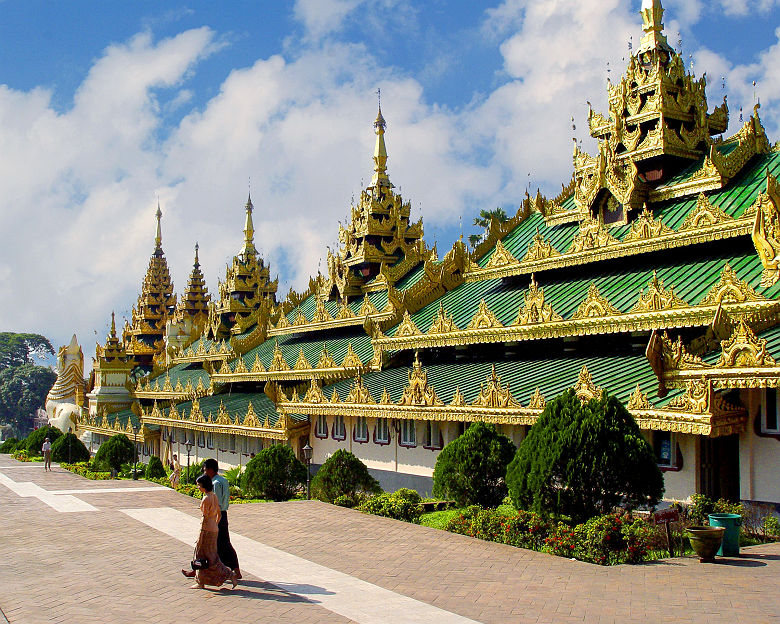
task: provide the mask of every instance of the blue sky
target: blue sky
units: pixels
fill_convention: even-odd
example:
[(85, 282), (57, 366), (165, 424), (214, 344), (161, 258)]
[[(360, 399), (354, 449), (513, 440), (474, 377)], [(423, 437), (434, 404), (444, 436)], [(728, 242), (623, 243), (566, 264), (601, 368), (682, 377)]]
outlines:
[[(553, 195), (571, 176), (571, 116), (575, 117), (578, 138), (584, 138), (586, 100), (604, 111), (607, 62), (615, 79), (623, 70), (629, 37), (637, 44), (641, 35), (640, 0), (511, 0), (487, 2), (380, 0), (298, 0), (294, 2), (53, 2), (8, 0), (0, 4), (0, 152), (6, 174), (0, 181), (0, 224), (9, 237), (0, 254), (0, 295), (7, 303), (0, 311), (0, 324), (5, 330), (38, 331), (63, 345), (74, 330), (89, 353), (95, 338), (103, 340), (112, 308), (126, 317), (138, 291), (153, 243), (153, 214), (158, 195), (164, 211), (164, 246), (178, 291), (184, 288), (196, 239), (209, 286), (214, 291), (227, 261), (239, 246), (247, 181), (251, 176), (259, 246), (280, 278), (280, 292), (303, 287), (317, 268), (348, 210), (350, 200), (370, 178), (377, 87), (382, 87), (391, 179), (424, 218), (427, 238), (445, 252), (480, 209), (502, 206), (513, 214), (527, 187)], [(776, 0), (666, 0), (664, 20), (670, 43), (692, 57), (695, 74), (708, 73), (710, 107), (722, 98), (721, 76), (725, 76), (734, 132), (740, 105), (752, 109), (754, 79), (762, 104), (761, 114), (772, 141), (780, 139), (780, 2)]]

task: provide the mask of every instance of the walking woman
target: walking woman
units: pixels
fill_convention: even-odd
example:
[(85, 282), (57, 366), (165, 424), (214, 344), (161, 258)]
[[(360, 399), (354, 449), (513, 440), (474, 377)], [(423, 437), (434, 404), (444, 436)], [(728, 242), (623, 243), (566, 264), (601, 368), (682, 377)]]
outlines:
[[(237, 583), (233, 571), (222, 563), (217, 554), (217, 545), (218, 525), (221, 513), (218, 500), (213, 491), (213, 484), (211, 478), (204, 474), (199, 477), (196, 482), (203, 495), (200, 507), (203, 515), (200, 534), (195, 549), (194, 560), (207, 561), (207, 566), (196, 571), (196, 584), (191, 586), (192, 589), (203, 588), (207, 585), (219, 587), (229, 580), (235, 589)], [(185, 569), (181, 570), (185, 576), (189, 576)]]

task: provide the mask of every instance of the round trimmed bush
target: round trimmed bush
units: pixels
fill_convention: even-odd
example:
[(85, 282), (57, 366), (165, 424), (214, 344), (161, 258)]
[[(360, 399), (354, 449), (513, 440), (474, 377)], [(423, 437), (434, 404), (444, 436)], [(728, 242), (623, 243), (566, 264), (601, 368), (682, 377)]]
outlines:
[(663, 480), (652, 449), (631, 415), (618, 399), (604, 392), (601, 397), (583, 404), (571, 389), (548, 404), (521, 444), (507, 471), (507, 481), (512, 502), (516, 508), (568, 517), (577, 522), (608, 513), (616, 508), (633, 509), (642, 505), (651, 506), (656, 504), (664, 491)]
[[(26, 439), (26, 449), (30, 456), (38, 456), (42, 455), (42, 448), (45, 438), (49, 438), (51, 444), (53, 445), (57, 439), (64, 434), (56, 427), (46, 425), (31, 432)], [(21, 450), (17, 446), (17, 450)]]
[(434, 483), (433, 492), (434, 497), (454, 499), (460, 506), (477, 505), (494, 508), (501, 504), (507, 494), (506, 473), (508, 465), (512, 460), (517, 449), (509, 438), (497, 432), (495, 425), (476, 421), (462, 435), (445, 446), (438, 456), (433, 476)]
[(95, 456), (94, 462), (97, 466), (106, 470), (111, 470), (120, 471), (122, 464), (134, 462), (135, 456), (135, 449), (133, 444), (125, 434), (120, 433), (113, 436), (101, 445)]
[(370, 475), (366, 466), (352, 453), (343, 449), (339, 449), (329, 458), (325, 461), (311, 481), (311, 495), (325, 502), (333, 503), (336, 498), (343, 496), (348, 496), (354, 499), (361, 492), (372, 494), (377, 494), (382, 491), (377, 480)]
[(306, 481), (306, 467), (295, 455), (291, 447), (281, 444), (275, 444), (261, 451), (247, 463), (242, 480), (242, 489), (246, 491), (255, 497), (267, 498), (277, 501), (289, 500)]
[(57, 462), (66, 462), (73, 463), (89, 461), (91, 456), (89, 450), (75, 434), (71, 433), (60, 436), (52, 445), (52, 459)]
[(11, 453), (16, 450), (19, 441), (16, 437), (12, 437), (5, 440), (0, 446), (0, 453)]
[(145, 469), (145, 477), (148, 479), (154, 478), (161, 479), (167, 478), (167, 474), (163, 465), (159, 457), (152, 455)]

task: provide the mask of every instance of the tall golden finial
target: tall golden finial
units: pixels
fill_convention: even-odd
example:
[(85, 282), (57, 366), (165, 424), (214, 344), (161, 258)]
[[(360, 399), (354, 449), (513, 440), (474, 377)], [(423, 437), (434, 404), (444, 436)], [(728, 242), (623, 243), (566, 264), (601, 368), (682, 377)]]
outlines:
[(116, 338), (116, 332), (115, 317), (115, 313), (116, 312), (112, 311), (111, 332), (111, 336), (112, 338)]
[(374, 173), (372, 179), (372, 186), (377, 187), (392, 187), (387, 174), (387, 153), (384, 138), (386, 123), (381, 112), (381, 90), (377, 89), (378, 101), (378, 114), (374, 124), (375, 130), (377, 137), (373, 159), (375, 164)]
[(252, 255), (256, 255), (256, 249), (253, 242), (254, 234), (253, 220), (252, 219), (253, 205), (251, 199), (251, 193), (249, 193), (247, 201), (245, 205), (246, 214), (244, 232), (245, 236), (244, 243), (240, 253), (245, 256)]
[(199, 246), (196, 240), (195, 248), (195, 252), (194, 267), (197, 268), (200, 266), (199, 261), (199, 254), (198, 256)]
[(640, 14), (643, 20), (643, 26), (644, 36), (642, 37), (638, 51), (638, 54), (654, 49), (661, 49), (667, 52), (673, 52), (663, 32), (664, 27), (662, 20), (664, 11), (660, 0), (642, 0)]
[(162, 214), (158, 198), (156, 215), (157, 223), (156, 228), (155, 247), (155, 251), (162, 251), (161, 242), (162, 242), (161, 227), (161, 220)]

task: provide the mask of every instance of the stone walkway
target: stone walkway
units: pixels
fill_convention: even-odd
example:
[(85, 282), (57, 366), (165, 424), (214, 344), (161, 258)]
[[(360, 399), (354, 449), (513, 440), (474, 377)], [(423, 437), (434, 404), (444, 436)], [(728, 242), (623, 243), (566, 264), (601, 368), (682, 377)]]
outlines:
[(198, 521), (197, 501), (145, 481), (93, 482), (57, 468), (49, 474), (36, 464), (22, 464), (0, 455), (0, 549), (8, 563), (0, 596), (0, 624), (4, 615), (11, 624), (117, 622), (125, 623), (236, 622), (357, 622), (361, 624), (415, 622), (447, 623), (598, 622), (779, 622), (780, 544), (765, 545), (744, 549), (740, 559), (721, 559), (719, 564), (703, 565), (691, 557), (638, 566), (601, 567), (496, 544), (308, 501), (231, 506), (231, 532), (246, 576), (237, 590), (194, 591), (177, 570), (189, 562)]

